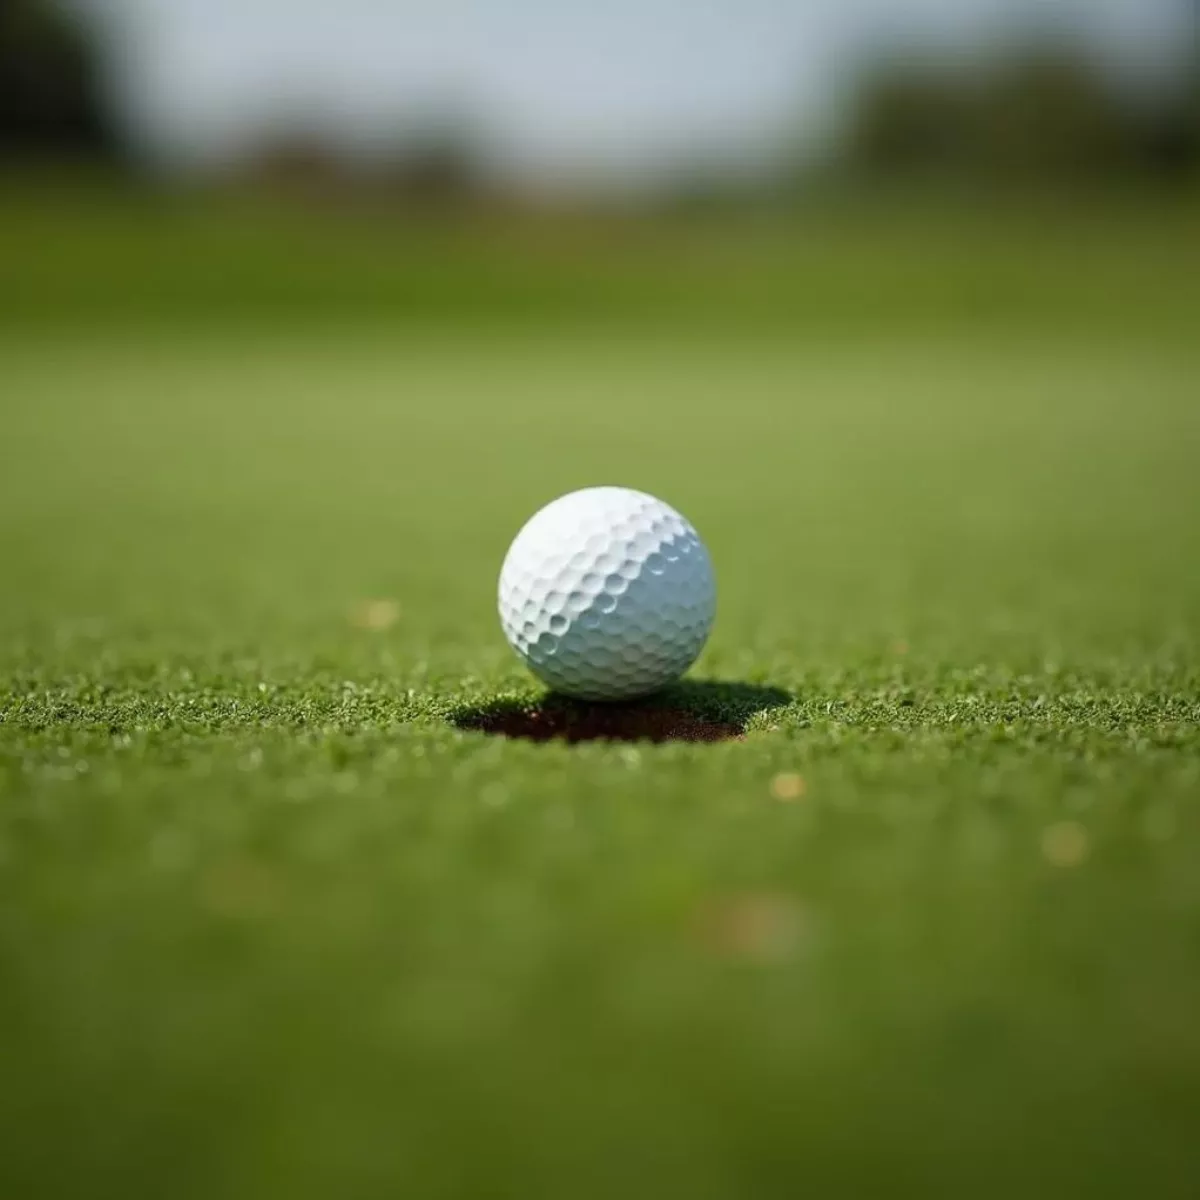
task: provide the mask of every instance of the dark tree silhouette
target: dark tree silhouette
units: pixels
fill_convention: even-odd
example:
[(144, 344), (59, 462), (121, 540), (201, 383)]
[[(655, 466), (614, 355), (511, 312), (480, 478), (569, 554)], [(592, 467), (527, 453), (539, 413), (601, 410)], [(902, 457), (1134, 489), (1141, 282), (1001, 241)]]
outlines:
[(845, 145), (845, 158), (853, 169), (882, 175), (977, 177), (989, 180), (1054, 181), (1173, 176), (1195, 173), (1200, 155), (1200, 54), (1191, 75), (1146, 97), (1123, 90), (1087, 58), (1067, 48), (1041, 46), (969, 70), (954, 64), (891, 64), (868, 73), (853, 111)]
[(96, 47), (81, 24), (49, 0), (1, 0), (0, 5), (0, 157), (9, 158), (68, 156), (99, 158), (114, 156), (118, 147), (102, 101)]

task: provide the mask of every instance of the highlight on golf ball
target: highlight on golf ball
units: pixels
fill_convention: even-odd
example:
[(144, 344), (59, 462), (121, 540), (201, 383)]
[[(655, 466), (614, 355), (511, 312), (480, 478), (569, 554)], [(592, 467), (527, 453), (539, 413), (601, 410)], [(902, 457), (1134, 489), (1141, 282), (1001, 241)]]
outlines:
[(504, 561), (499, 582), (499, 611), (506, 638), (531, 671), (552, 690), (584, 700), (623, 700), (647, 695), (677, 680), (697, 659), (708, 637), (715, 614), (715, 580), (709, 555), (696, 530), (680, 513), (651, 495), (623, 487), (591, 487), (562, 496), (536, 513), (518, 533)]

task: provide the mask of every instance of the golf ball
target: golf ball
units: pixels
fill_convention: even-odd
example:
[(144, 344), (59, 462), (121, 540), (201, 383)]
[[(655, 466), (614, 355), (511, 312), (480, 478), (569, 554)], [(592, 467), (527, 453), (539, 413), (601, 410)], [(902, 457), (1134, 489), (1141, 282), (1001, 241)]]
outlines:
[(678, 679), (694, 662), (706, 642), (715, 614), (715, 583), (709, 555), (692, 525), (670, 506), (647, 494), (621, 487), (594, 487), (564, 495), (536, 513), (519, 532), (504, 561), (499, 582), (499, 612), (506, 638), (533, 673), (553, 690), (586, 700), (621, 700), (646, 695)]

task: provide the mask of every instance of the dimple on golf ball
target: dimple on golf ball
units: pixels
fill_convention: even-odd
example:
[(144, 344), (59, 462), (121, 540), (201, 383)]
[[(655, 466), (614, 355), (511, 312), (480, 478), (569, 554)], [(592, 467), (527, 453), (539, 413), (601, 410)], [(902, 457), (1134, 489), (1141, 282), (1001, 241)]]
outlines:
[(695, 661), (707, 640), (715, 614), (715, 582), (709, 554), (692, 525), (672, 507), (648, 494), (621, 487), (594, 487), (567, 494), (538, 511), (519, 532), (504, 561), (499, 582), (499, 613), (507, 639), (532, 672), (554, 691), (585, 700), (622, 700), (647, 695), (678, 679)]

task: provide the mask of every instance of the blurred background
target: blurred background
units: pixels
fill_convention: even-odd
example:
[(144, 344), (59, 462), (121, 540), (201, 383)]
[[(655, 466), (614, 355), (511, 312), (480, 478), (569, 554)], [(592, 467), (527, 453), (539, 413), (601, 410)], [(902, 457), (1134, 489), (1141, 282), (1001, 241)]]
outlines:
[[(1172, 201), (1193, 192), (1200, 170), (1200, 20), (1194, 0), (854, 0), (797, 4), (771, 0), (659, 1), (562, 8), (535, 0), (323, 4), (220, 0), (7, 0), (0, 11), (0, 161), (4, 187), (0, 309), (6, 318), (155, 309), (383, 309), (565, 312), (573, 307), (647, 312), (712, 306), (743, 311), (748, 289), (757, 320), (804, 301), (779, 295), (778, 242), (797, 238), (797, 216), (862, 209), (890, 215), (937, 198), (971, 214), (1018, 197), (1065, 198), (1074, 213), (1118, 197)], [(595, 236), (638, 222), (659, 253), (604, 260), (593, 241), (557, 238), (563, 227)], [(849, 259), (824, 266), (836, 310), (856, 238), (841, 238)], [(411, 256), (413, 230), (433, 225), (456, 234)], [(682, 229), (693, 276), (684, 287), (669, 280)], [(773, 227), (774, 245), (727, 239), (731, 226)], [(290, 261), (298, 238), (315, 237), (306, 266)], [(853, 324), (871, 307), (861, 294), (843, 315)], [(720, 247), (707, 275), (689, 255)], [(508, 234), (520, 238), (520, 253), (501, 252)], [(146, 206), (168, 222), (145, 225)], [(280, 209), (302, 219), (275, 224)]]
[(672, 202), (796, 195), (818, 175), (971, 177), (995, 182), (1127, 180), (1177, 181), (1195, 173), (1200, 147), (1200, 37), (1194, 0), (853, 0), (841, 4), (662, 0), (563, 11), (535, 0), (500, 5), (483, 0), (382, 5), (174, 0), (153, 7), (127, 0), (8, 0), (0, 26), (0, 129), (9, 166), (60, 158), (137, 171), (144, 179), (251, 183), (293, 178), (329, 186), (512, 200), (626, 198)]

